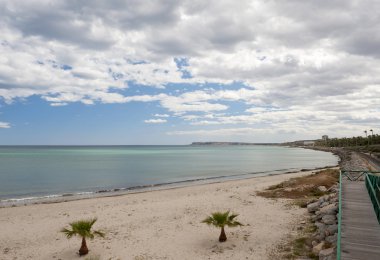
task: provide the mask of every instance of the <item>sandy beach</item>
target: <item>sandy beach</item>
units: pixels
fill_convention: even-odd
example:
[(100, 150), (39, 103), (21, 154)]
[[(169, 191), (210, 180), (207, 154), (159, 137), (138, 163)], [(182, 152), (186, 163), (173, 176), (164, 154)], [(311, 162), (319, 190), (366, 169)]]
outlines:
[[(294, 224), (305, 218), (307, 210), (290, 205), (290, 201), (285, 199), (275, 200), (256, 196), (256, 192), (290, 178), (312, 174), (309, 171), (218, 183), (124, 195), (115, 197), (107, 197), (49, 204), (30, 205), (10, 208), (0, 208), (0, 259), (79, 259), (77, 252), (80, 246), (80, 238), (76, 237), (68, 240), (59, 230), (73, 221), (98, 217), (94, 228), (106, 232), (106, 237), (88, 241), (90, 252), (84, 259), (202, 259), (271, 259), (270, 255), (274, 252), (277, 245), (288, 238), (293, 231)], [(218, 243), (219, 229), (199, 223), (212, 212), (230, 210), (240, 215), (236, 218), (246, 226), (226, 229), (228, 240), (224, 243)]]

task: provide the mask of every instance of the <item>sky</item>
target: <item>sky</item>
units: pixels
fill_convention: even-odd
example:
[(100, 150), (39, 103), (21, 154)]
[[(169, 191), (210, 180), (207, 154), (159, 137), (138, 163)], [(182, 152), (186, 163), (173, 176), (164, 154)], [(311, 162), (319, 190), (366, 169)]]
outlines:
[(330, 137), (356, 136), (364, 135), (364, 130), (373, 129), (375, 134), (380, 131), (380, 2), (373, 0), (323, 0), (315, 1), (293, 0), (282, 1), (244, 0), (186, 0), (182, 1), (166, 0), (147, 1), (131, 0), (75, 0), (0, 0), (0, 145), (59, 144), (114, 144), (186, 144), (196, 141), (278, 142), (306, 139), (317, 139), (326, 134)]

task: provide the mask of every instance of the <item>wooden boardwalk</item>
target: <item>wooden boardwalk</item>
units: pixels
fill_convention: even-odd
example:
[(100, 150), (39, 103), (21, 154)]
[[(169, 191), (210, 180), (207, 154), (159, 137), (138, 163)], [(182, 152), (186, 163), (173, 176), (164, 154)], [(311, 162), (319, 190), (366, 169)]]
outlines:
[(342, 180), (342, 211), (341, 234), (341, 260), (380, 260), (380, 226), (378, 222), (364, 181), (356, 181)]

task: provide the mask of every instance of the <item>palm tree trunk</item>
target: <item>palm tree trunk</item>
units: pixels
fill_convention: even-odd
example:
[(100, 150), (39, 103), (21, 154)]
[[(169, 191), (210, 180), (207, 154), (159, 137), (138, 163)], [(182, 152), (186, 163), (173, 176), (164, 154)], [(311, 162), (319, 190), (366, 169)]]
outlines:
[(225, 242), (227, 239), (224, 229), (224, 227), (221, 228), (221, 233), (219, 238), (219, 242)]
[(83, 237), (82, 240), (81, 248), (79, 250), (79, 254), (80, 256), (88, 254), (89, 250), (88, 250), (85, 237)]

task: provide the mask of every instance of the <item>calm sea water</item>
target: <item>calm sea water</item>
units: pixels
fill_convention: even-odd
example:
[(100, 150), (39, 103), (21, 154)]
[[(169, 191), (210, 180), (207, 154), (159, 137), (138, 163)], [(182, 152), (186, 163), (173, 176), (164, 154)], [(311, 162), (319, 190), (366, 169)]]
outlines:
[(10, 147), (0, 146), (0, 202), (12, 199), (20, 200), (33, 197), (58, 196), (73, 194), (139, 187), (149, 185), (175, 183), (198, 179), (231, 178), (238, 178), (249, 177), (255, 174), (271, 174), (306, 168), (312, 168), (337, 165), (337, 158), (329, 153), (303, 149), (272, 146), (88, 146), (44, 146)]

